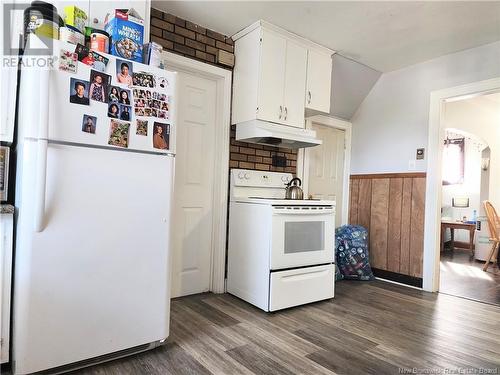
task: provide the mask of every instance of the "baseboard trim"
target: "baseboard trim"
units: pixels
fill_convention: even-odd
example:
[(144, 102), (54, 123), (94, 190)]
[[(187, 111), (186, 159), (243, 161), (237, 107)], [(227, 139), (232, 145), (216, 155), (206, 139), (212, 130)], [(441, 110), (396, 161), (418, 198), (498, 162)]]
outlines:
[(393, 281), (398, 283), (407, 285), (412, 286), (418, 288), (422, 288), (423, 284), (423, 279), (421, 278), (411, 276), (380, 269), (374, 268), (372, 266), (372, 270), (375, 277), (383, 279), (389, 281)]

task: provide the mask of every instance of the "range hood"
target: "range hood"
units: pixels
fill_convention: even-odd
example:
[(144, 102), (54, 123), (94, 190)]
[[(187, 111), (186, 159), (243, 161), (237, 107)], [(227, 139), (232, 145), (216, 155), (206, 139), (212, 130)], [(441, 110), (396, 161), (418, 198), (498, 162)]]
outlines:
[(299, 128), (258, 120), (254, 120), (236, 124), (236, 140), (243, 142), (294, 149), (316, 146), (322, 144), (322, 140), (316, 139), (316, 133), (314, 130)]

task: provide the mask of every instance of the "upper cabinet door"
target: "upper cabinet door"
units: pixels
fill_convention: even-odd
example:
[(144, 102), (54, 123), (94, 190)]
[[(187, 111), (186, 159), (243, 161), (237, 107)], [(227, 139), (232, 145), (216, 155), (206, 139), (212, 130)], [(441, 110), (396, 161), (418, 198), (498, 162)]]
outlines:
[(281, 123), (284, 123), (284, 100), (283, 100), (285, 81), (286, 40), (284, 37), (273, 32), (262, 29), (262, 31), (260, 71), (257, 118), (262, 120)]
[(307, 84), (305, 94), (305, 107), (311, 109), (327, 113), (331, 112), (330, 111), (331, 76), (332, 70), (332, 60), (330, 55), (310, 49), (309, 48), (307, 62)]
[(303, 96), (302, 94), (305, 90), (306, 82), (307, 49), (301, 45), (288, 39), (286, 52), (285, 75), (284, 106), (284, 124), (301, 128), (305, 128), (305, 123), (304, 112), (305, 112)]

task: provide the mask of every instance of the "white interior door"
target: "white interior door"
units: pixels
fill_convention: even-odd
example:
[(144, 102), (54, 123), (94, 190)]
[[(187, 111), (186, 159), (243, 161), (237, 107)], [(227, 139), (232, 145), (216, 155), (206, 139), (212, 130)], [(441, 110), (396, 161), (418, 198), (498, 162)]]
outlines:
[(172, 296), (175, 297), (208, 291), (210, 286), (212, 239), (212, 219), (214, 162), (215, 156), (216, 82), (211, 80), (184, 73), (179, 73), (178, 88), (179, 98), (177, 136), (177, 146), (173, 211), (172, 250), (173, 254), (172, 271)]
[(306, 162), (308, 162), (309, 171), (308, 184), (308, 194), (313, 196), (313, 198), (336, 201), (336, 217), (335, 222), (337, 226), (341, 225), (342, 211), (344, 164), (345, 151), (344, 149), (345, 131), (331, 127), (313, 123), (311, 128), (316, 131), (317, 138), (324, 142), (320, 145), (306, 149)]

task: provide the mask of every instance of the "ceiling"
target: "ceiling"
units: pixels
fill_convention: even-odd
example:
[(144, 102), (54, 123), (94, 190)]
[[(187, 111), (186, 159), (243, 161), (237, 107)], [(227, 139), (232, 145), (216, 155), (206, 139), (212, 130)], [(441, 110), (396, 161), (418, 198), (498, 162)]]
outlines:
[(387, 72), (447, 54), (500, 40), (500, 1), (486, 2), (468, 1), (454, 2), (396, 1), (392, 2), (322, 1), (266, 1), (152, 1), (153, 7), (168, 12), (229, 36), (260, 19), (265, 20), (334, 50), (347, 57), (355, 60), (381, 72)]

